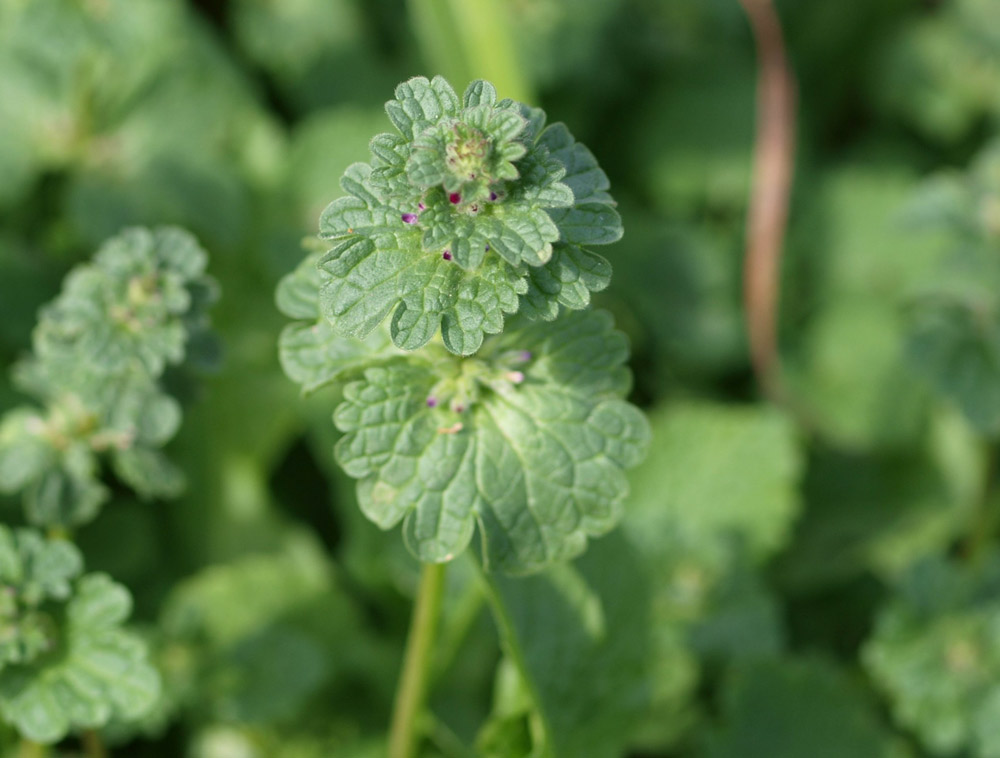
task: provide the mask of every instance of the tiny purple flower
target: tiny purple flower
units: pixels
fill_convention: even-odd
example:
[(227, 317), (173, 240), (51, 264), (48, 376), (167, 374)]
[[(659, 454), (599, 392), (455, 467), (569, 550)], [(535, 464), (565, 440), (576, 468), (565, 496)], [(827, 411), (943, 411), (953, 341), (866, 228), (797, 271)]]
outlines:
[(495, 202), (497, 200), (498, 196), (496, 192), (491, 192), (489, 198), (491, 202)]
[(426, 208), (425, 204), (423, 202), (419, 202), (418, 205), (418, 209), (421, 211), (425, 210)]
[(490, 245), (487, 243), (485, 246), (485, 251), (489, 251), (490, 249)]
[(456, 205), (461, 202), (461, 197), (459, 193), (451, 193), (449, 196), (449, 202)]
[(413, 224), (417, 223), (418, 219), (417, 214), (411, 213), (404, 213), (400, 216), (403, 222), (409, 224)]
[(442, 254), (442, 258), (447, 261), (453, 260), (452, 259), (452, 255), (450, 251), (448, 250), (444, 250)]
[(521, 361), (526, 362), (530, 361), (532, 359), (532, 355), (531, 351), (525, 350), (521, 351), (519, 356)]
[(431, 396), (426, 399), (426, 404), (429, 408), (433, 408), (437, 406), (438, 402), (436, 397)]

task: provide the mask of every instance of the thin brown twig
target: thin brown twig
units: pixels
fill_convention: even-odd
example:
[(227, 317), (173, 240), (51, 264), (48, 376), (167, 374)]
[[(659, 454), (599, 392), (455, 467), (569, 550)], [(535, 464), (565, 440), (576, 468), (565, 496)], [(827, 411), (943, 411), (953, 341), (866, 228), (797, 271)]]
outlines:
[(777, 337), (781, 259), (788, 216), (793, 173), (796, 136), (796, 86), (788, 61), (779, 19), (771, 0), (740, 0), (748, 17), (757, 48), (758, 68), (756, 130), (753, 177), (747, 223), (746, 255), (744, 265), (744, 296), (752, 365), (763, 390), (774, 402), (783, 400)]

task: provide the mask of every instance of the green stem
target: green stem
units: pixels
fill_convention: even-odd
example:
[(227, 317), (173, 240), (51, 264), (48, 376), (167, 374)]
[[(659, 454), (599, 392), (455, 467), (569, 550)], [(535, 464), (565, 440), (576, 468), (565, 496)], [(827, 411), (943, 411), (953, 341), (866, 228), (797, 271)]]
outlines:
[(53, 525), (48, 527), (46, 534), (49, 540), (55, 540), (72, 541), (73, 537), (72, 532), (67, 527), (60, 525)]
[(46, 758), (49, 752), (47, 746), (42, 744), (31, 741), (26, 739), (22, 739), (20, 745), (18, 758)]
[(997, 524), (997, 517), (993, 501), (993, 483), (997, 469), (997, 451), (992, 443), (986, 440), (983, 444), (983, 467), (981, 483), (977, 501), (977, 509), (970, 522), (970, 527), (965, 536), (963, 552), (967, 560), (974, 563), (980, 559), (988, 547)]
[(108, 758), (108, 752), (99, 733), (94, 730), (85, 730), (80, 737), (86, 758)]
[(494, 580), (477, 564), (477, 573), (485, 596), (491, 608), (499, 636), (502, 651), (513, 663), (521, 675), (535, 708), (529, 723), (533, 744), (551, 747), (550, 738), (552, 729), (542, 704), (542, 700), (532, 678), (512, 619), (503, 600), (500, 590)]
[(419, 735), (417, 731), (419, 718), (424, 707), (431, 664), (431, 652), (441, 608), (446, 564), (425, 564), (422, 569), (414, 611), (406, 647), (402, 671), (396, 695), (389, 737), (388, 758), (414, 758), (417, 754)]
[(480, 77), (493, 82), (502, 97), (508, 97), (527, 103), (535, 102), (534, 91), (518, 59), (510, 23), (510, 9), (505, 0), (408, 0), (411, 21), (425, 62), (433, 69), (433, 73), (441, 73), (461, 92), (469, 81)]
[(437, 646), (436, 667), (432, 681), (449, 670), (454, 663), (461, 650), (462, 646), (481, 614), (487, 600), (481, 582), (477, 580), (469, 583), (463, 594), (454, 603), (454, 611), (450, 614), (450, 622), (440, 630)]
[(473, 78), (485, 78), (493, 83), (502, 97), (510, 97), (521, 102), (530, 103), (535, 99), (530, 83), (524, 74), (516, 53), (512, 31), (510, 27), (509, 6), (506, 0), (448, 0), (454, 22), (457, 28)]

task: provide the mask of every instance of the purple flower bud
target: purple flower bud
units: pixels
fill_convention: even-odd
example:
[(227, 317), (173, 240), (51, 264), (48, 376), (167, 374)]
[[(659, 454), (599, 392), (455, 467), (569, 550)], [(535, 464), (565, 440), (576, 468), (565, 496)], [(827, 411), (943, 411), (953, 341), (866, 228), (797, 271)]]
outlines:
[(530, 361), (532, 359), (532, 355), (531, 351), (525, 350), (520, 352), (519, 357), (521, 361), (526, 362)]
[(426, 404), (429, 408), (433, 408), (437, 406), (438, 402), (437, 397), (431, 396), (426, 399)]
[(447, 261), (453, 260), (452, 259), (452, 255), (450, 251), (448, 250), (444, 250), (442, 254), (442, 258)]
[(417, 223), (418, 219), (417, 214), (411, 213), (403, 213), (401, 216), (402, 221), (408, 224), (413, 224)]
[(487, 243), (485, 246), (485, 251), (489, 251), (490, 249), (490, 245)]
[(493, 202), (497, 200), (498, 196), (496, 192), (491, 192), (489, 198), (491, 202)]
[(418, 209), (421, 211), (425, 210), (426, 208), (425, 204), (423, 202), (419, 202), (418, 205)]
[(449, 196), (449, 202), (456, 205), (461, 202), (461, 197), (459, 193), (451, 193)]

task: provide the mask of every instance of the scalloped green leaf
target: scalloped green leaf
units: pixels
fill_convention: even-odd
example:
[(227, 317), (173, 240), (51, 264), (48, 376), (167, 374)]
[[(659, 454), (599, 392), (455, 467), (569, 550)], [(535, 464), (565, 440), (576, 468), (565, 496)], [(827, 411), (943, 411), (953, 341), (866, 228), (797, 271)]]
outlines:
[(320, 313), (319, 302), (319, 292), (322, 281), (317, 264), (323, 253), (314, 253), (305, 257), (296, 268), (282, 278), (276, 290), (276, 304), (280, 311), (291, 318), (312, 320), (318, 318)]
[(368, 213), (379, 200), (363, 187), (368, 171), (359, 163), (346, 174), (344, 183), (358, 193), (354, 197), (365, 206), (364, 214), (337, 202), (326, 211), (321, 222), (324, 236), (338, 238), (337, 245), (317, 262), (320, 273), (319, 305), (322, 315), (344, 334), (363, 340), (392, 312), (390, 331), (394, 344), (409, 351), (425, 344), (440, 330), (447, 348), (458, 354), (469, 354), (479, 348), (484, 334), (495, 334), (503, 329), (504, 314), (517, 311), (518, 296), (527, 288), (520, 275), (496, 257), (485, 259), (476, 271), (468, 271), (437, 253), (423, 251), (419, 235), (400, 220), (387, 227), (392, 217), (386, 213)]
[(46, 599), (65, 600), (71, 593), (70, 581), (82, 571), (82, 558), (77, 548), (69, 542), (58, 540), (47, 540), (32, 529), (12, 529), (0, 524), (0, 582), (5, 586), (14, 588), (24, 602), (31, 606), (36, 606)]
[(428, 127), (440, 121), (442, 117), (456, 114), (460, 101), (451, 86), (442, 76), (435, 76), (430, 82), (424, 77), (415, 77), (397, 86), (394, 99), (386, 103), (386, 111), (390, 119), (403, 135), (412, 139), (416, 137)]
[(279, 340), (279, 358), (285, 374), (302, 387), (304, 393), (310, 393), (370, 364), (397, 356), (401, 353), (393, 345), (388, 329), (377, 328), (362, 339), (347, 337), (335, 330), (330, 323), (319, 315), (319, 292), (323, 281), (316, 264), (323, 255), (316, 254), (307, 257), (295, 270), (282, 279), (277, 290), (278, 307), (289, 316), (308, 320), (286, 325)]
[(571, 208), (562, 208), (550, 210), (549, 215), (560, 231), (564, 242), (580, 245), (598, 245), (615, 243), (623, 237), (623, 228), (620, 216), (612, 206), (606, 204), (589, 202), (575, 205)]
[(138, 637), (119, 627), (132, 608), (128, 591), (103, 574), (90, 574), (79, 581), (75, 594), (67, 605), (67, 623), (63, 630), (66, 638), (60, 642), (61, 654), (53, 659), (40, 659), (29, 667), (8, 667), (0, 672), (0, 711), (26, 738), (43, 743), (57, 742), (73, 730), (100, 728), (113, 717), (125, 720), (139, 717), (155, 703), (160, 691), (160, 676), (149, 662), (146, 646)]
[(895, 720), (915, 735), (932, 754), (952, 754), (965, 751), (976, 758), (991, 758), (996, 733), (985, 726), (995, 714), (1000, 691), (1000, 603), (997, 591), (1000, 586), (1000, 556), (993, 550), (976, 563), (963, 564), (931, 557), (913, 568), (889, 603), (880, 611), (873, 633), (862, 649), (861, 658), (871, 677), (888, 699)]
[(112, 717), (126, 720), (137, 717), (152, 706), (159, 695), (159, 676), (149, 662), (145, 643), (121, 627), (131, 613), (132, 601), (128, 591), (103, 574), (89, 574), (77, 579), (83, 565), (76, 547), (61, 540), (47, 540), (33, 530), (10, 530), (0, 525), (0, 591), (4, 600), (0, 605), (0, 714), (26, 738), (43, 743), (57, 742), (73, 730), (103, 727)]
[[(366, 516), (384, 529), (403, 521), (404, 539), (414, 555), (426, 562), (448, 561), (465, 549), (478, 525), (486, 563), (511, 573), (526, 573), (581, 552), (588, 536), (603, 534), (616, 524), (628, 486), (623, 472), (643, 457), (650, 433), (642, 413), (622, 399), (629, 387), (624, 336), (614, 331), (607, 313), (569, 313), (560, 321), (528, 323), (490, 342), (476, 358), (457, 362), (450, 396), (441, 388), (439, 365), (404, 362), (366, 370), (363, 380), (346, 385), (334, 422), (345, 434), (336, 447), (336, 457), (349, 475), (359, 479), (358, 498)], [(505, 362), (509, 356), (529, 354), (531, 359), (515, 372)]]
[(566, 173), (562, 180), (573, 192), (576, 203), (598, 203), (613, 204), (609, 191), (610, 183), (606, 174), (599, 166), (596, 158), (586, 146), (576, 141), (564, 123), (554, 123), (543, 130), (540, 135), (539, 142), (548, 148), (552, 157), (557, 160), (565, 167)]
[(44, 426), (44, 421), (38, 413), (27, 407), (13, 409), (5, 414), (0, 422), (0, 492), (11, 493), (19, 491), (38, 478), (52, 465), (57, 455), (51, 443), (40, 433)]
[(582, 310), (590, 304), (592, 292), (602, 291), (609, 285), (612, 273), (611, 265), (603, 257), (582, 248), (571, 245), (557, 244), (554, 248), (553, 258), (543, 266), (528, 270), (528, 291), (522, 296), (520, 312), (529, 317), (551, 320), (558, 316), (560, 305), (571, 310)]
[(186, 480), (182, 471), (157, 449), (145, 447), (136, 447), (127, 450), (115, 451), (112, 456), (112, 465), (117, 476), (143, 498), (151, 498), (155, 497), (168, 498), (176, 497), (183, 492)]

